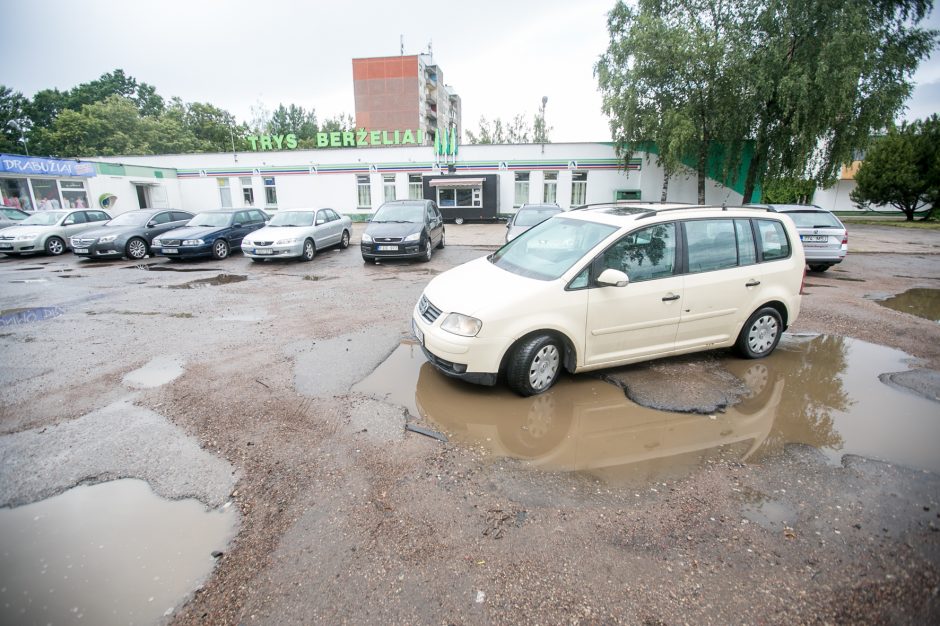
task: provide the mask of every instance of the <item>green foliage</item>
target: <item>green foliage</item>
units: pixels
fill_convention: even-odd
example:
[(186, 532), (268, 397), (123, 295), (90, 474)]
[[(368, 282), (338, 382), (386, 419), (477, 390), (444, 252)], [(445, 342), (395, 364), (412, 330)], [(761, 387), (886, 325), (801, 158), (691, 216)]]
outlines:
[(816, 181), (790, 177), (792, 178), (781, 178), (765, 181), (763, 188), (763, 202), (773, 204), (810, 204), (817, 186)]
[(938, 32), (918, 27), (933, 3), (927, 0), (638, 0), (634, 9), (621, 0), (608, 15), (609, 47), (595, 68), (616, 145), (626, 160), (648, 141), (660, 147), (656, 157), (669, 178), (686, 161), (696, 161), (699, 180), (699, 202), (704, 200), (704, 166), (710, 143), (720, 141), (726, 149), (725, 175), (733, 174), (741, 163), (745, 144), (753, 142), (753, 156), (748, 162), (743, 194), (746, 202), (765, 178), (807, 178), (823, 184), (879, 131), (893, 120), (912, 90), (911, 75), (936, 44)]
[(935, 206), (940, 192), (940, 118), (934, 115), (927, 119), (891, 128), (886, 136), (880, 138), (873, 143), (855, 177), (857, 185), (850, 196), (861, 208), (868, 208), (872, 205), (890, 205), (903, 212), (909, 222), (913, 220), (915, 212), (929, 205)]
[[(548, 129), (537, 128), (533, 133), (533, 128), (525, 121), (525, 117), (521, 114), (517, 114), (511, 121), (505, 122), (497, 116), (492, 122), (481, 116), (479, 123), (479, 131), (475, 133), (469, 129), (465, 130), (470, 144), (513, 144), (542, 143), (542, 136), (545, 143), (549, 143), (547, 136)], [(540, 120), (537, 115), (536, 120)]]
[[(0, 152), (9, 153), (21, 153), (25, 150), (20, 138), (28, 129), (25, 119), (25, 108), (29, 101), (19, 92), (15, 92), (4, 85), (0, 85)], [(19, 130), (22, 126), (23, 133)]]

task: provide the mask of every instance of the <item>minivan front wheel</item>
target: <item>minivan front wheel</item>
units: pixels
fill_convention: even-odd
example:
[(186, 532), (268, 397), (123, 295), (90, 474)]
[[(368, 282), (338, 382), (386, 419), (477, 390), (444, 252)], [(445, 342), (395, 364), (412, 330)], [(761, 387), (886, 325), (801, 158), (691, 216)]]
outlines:
[(426, 240), (424, 253), (420, 261), (427, 262), (431, 261), (432, 257), (432, 248), (430, 237), (430, 235)]
[(753, 314), (748, 320), (742, 329), (736, 343), (736, 350), (743, 357), (753, 359), (762, 358), (770, 354), (778, 344), (783, 330), (782, 319), (779, 312), (771, 307), (764, 307)]
[(550, 388), (556, 381), (560, 374), (562, 365), (563, 346), (557, 338), (546, 335), (538, 335), (528, 339), (516, 347), (509, 360), (506, 371), (507, 383), (512, 390), (523, 396), (532, 396), (543, 392)]

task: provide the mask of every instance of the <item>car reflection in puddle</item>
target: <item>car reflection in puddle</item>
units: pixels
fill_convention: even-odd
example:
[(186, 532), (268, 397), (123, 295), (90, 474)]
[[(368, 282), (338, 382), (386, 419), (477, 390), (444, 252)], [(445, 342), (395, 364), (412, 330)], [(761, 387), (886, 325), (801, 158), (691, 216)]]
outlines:
[(622, 390), (589, 375), (564, 376), (555, 387), (537, 397), (521, 398), (502, 386), (481, 387), (446, 378), (426, 362), (419, 346), (405, 341), (375, 372), (352, 389), (404, 407), (464, 444), (482, 446), (495, 455), (523, 460), (530, 466), (548, 471), (587, 472), (609, 483), (628, 483), (684, 476), (711, 460), (735, 460), (756, 463), (780, 455), (788, 442), (816, 446), (832, 464), (838, 464), (843, 454), (855, 454), (940, 472), (940, 462), (930, 443), (940, 440), (940, 424), (934, 402), (883, 384), (877, 378), (882, 372), (908, 370), (910, 358), (902, 352), (853, 339), (830, 336), (787, 336), (775, 353), (759, 361), (722, 358), (720, 364), (744, 382), (751, 392), (724, 412), (707, 415), (675, 413), (641, 407), (626, 398)]

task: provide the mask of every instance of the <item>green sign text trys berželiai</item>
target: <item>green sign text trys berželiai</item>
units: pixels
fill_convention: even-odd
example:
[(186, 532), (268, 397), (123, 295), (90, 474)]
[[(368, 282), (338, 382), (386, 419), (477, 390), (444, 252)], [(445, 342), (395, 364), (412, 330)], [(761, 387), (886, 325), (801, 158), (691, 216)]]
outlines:
[[(378, 130), (368, 131), (364, 129), (360, 129), (353, 131), (341, 131), (321, 132), (315, 133), (316, 148), (362, 147), (367, 146), (389, 146), (424, 145), (424, 131), (420, 129), (416, 130), (407, 129), (403, 130)], [(299, 141), (294, 133), (283, 135), (251, 135), (246, 138), (252, 151), (296, 149)]]

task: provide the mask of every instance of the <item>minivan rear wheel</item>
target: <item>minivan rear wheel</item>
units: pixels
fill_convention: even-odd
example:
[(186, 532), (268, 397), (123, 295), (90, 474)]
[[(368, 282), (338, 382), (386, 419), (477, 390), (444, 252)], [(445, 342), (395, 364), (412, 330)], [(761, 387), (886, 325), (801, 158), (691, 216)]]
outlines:
[(547, 390), (555, 383), (559, 376), (562, 368), (563, 350), (562, 344), (557, 338), (547, 335), (537, 335), (526, 340), (517, 346), (513, 352), (507, 364), (506, 377), (507, 385), (519, 395), (528, 396), (539, 394)]
[(755, 312), (748, 320), (742, 329), (736, 343), (736, 350), (743, 357), (752, 359), (763, 358), (770, 354), (778, 344), (783, 330), (782, 319), (779, 312), (772, 307), (764, 307)]

